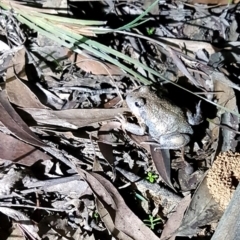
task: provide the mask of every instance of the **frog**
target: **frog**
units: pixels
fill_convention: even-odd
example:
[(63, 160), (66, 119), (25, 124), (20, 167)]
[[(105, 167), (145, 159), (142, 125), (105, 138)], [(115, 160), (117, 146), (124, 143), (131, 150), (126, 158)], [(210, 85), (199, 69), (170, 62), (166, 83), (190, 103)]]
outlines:
[(158, 95), (148, 86), (142, 86), (126, 95), (126, 103), (133, 114), (138, 120), (139, 125), (133, 123), (129, 123), (123, 115), (120, 115), (116, 118), (121, 122), (122, 129), (137, 135), (144, 135), (146, 130), (156, 143), (151, 143), (157, 146), (158, 149), (178, 149), (187, 145), (190, 141), (190, 137), (193, 133), (192, 125), (199, 125), (202, 121), (202, 115), (200, 105), (201, 101), (200, 100), (196, 107), (196, 113), (192, 114), (189, 110), (185, 112), (178, 106), (171, 101), (166, 95), (164, 91), (160, 91)]

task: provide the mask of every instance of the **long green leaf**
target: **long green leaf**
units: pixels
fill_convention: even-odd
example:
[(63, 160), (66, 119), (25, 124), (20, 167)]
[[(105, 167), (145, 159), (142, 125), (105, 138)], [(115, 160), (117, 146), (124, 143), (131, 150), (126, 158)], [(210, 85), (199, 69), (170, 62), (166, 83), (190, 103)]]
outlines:
[(140, 20), (146, 15), (147, 15), (148, 12), (159, 3), (159, 0), (154, 0), (156, 1), (152, 3), (142, 14), (129, 23), (117, 29), (120, 30), (126, 30), (132, 28), (132, 26)]

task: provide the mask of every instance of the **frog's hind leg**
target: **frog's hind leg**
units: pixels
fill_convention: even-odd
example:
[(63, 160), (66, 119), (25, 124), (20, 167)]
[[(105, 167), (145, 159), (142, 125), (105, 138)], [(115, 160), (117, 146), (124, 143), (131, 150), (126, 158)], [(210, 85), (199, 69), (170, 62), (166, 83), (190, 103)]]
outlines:
[(173, 133), (169, 134), (160, 136), (159, 141), (159, 148), (162, 149), (178, 149), (184, 147), (190, 140), (190, 139), (189, 135), (180, 133)]
[(141, 144), (145, 144), (154, 145), (157, 147), (154, 149), (179, 149), (184, 147), (190, 141), (190, 137), (186, 134), (178, 133), (170, 133), (172, 134), (163, 135), (158, 139), (153, 139), (157, 141), (158, 142), (150, 141), (141, 142)]

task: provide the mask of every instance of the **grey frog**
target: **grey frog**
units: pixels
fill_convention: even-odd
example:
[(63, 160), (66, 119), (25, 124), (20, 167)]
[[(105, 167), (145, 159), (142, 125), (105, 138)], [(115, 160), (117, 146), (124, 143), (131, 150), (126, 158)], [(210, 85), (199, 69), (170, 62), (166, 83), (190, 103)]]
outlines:
[(147, 128), (149, 133), (158, 143), (156, 148), (165, 149), (177, 149), (182, 147), (186, 145), (191, 140), (189, 135), (193, 134), (193, 130), (190, 124), (195, 125), (199, 124), (202, 120), (200, 106), (200, 101), (197, 107), (196, 114), (192, 115), (190, 112), (184, 113), (181, 108), (175, 105), (168, 99), (162, 94), (158, 96), (152, 91), (147, 86), (143, 86), (133, 91), (127, 95), (126, 100), (128, 106), (132, 112), (138, 119), (140, 126), (129, 122), (122, 116), (117, 118), (121, 123), (123, 128), (132, 133), (138, 135), (143, 135)]

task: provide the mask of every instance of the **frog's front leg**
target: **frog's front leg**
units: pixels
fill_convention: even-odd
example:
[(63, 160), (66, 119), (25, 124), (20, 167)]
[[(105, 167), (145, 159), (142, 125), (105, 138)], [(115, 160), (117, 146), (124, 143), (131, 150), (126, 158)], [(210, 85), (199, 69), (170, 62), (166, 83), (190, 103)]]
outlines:
[(117, 121), (118, 119), (122, 125), (122, 129), (137, 135), (144, 135), (144, 134), (146, 130), (146, 125), (144, 123), (140, 123), (140, 126), (136, 124), (127, 122), (126, 118), (123, 115), (119, 114), (120, 115), (116, 117)]
[(185, 146), (190, 141), (190, 137), (186, 134), (179, 133), (175, 132), (175, 133), (168, 134), (160, 136), (158, 141), (159, 143), (157, 148), (162, 149), (178, 149)]
[(196, 106), (196, 113), (194, 114), (190, 113), (192, 112), (188, 110), (186, 113), (187, 115), (189, 124), (193, 125), (197, 125), (201, 123), (203, 121), (202, 116), (201, 108), (200, 107), (201, 101), (199, 101), (199, 102)]

